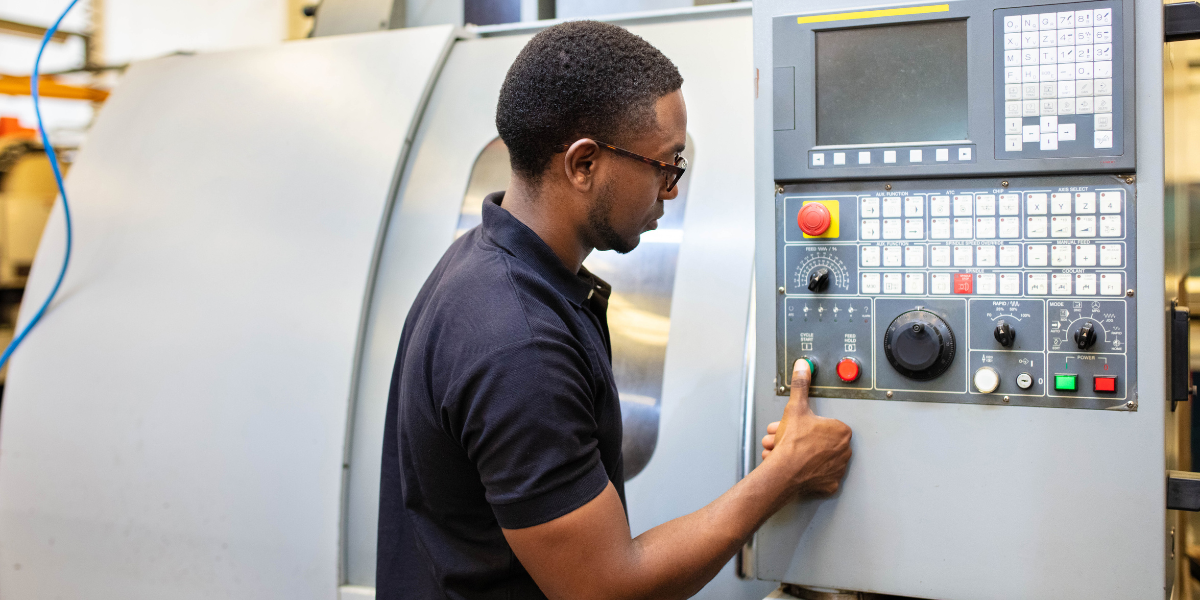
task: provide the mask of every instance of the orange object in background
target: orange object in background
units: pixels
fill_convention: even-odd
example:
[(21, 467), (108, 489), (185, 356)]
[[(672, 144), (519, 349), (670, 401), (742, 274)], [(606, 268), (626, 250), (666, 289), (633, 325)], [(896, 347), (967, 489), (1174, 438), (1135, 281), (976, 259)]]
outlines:
[(16, 137), (32, 139), (36, 139), (37, 130), (21, 126), (19, 119), (12, 117), (0, 117), (0, 138), (9, 137)]

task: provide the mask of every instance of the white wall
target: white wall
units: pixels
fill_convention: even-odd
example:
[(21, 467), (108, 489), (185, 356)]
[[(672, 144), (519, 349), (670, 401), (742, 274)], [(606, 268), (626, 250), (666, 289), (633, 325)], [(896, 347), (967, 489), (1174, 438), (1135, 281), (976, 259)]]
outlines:
[(286, 0), (109, 0), (105, 0), (105, 61), (119, 63), (147, 59), (179, 51), (214, 51), (279, 43), (287, 37)]

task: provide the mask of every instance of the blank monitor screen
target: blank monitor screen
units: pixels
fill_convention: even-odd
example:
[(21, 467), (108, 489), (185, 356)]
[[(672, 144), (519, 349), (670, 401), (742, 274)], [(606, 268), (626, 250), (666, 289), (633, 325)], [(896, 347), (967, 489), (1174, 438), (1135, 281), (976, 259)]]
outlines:
[(962, 140), (967, 139), (967, 28), (965, 19), (816, 32), (817, 144), (822, 145), (872, 144)]

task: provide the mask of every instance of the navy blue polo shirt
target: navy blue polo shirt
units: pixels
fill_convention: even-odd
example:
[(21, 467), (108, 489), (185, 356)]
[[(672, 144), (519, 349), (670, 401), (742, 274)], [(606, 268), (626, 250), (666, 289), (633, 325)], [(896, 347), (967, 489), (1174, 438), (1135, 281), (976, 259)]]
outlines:
[(611, 481), (624, 503), (621, 412), (613, 375), (606, 310), (610, 286), (586, 271), (571, 273), (543, 240), (501, 206), (503, 192), (485, 198), (481, 223), (451, 245), (416, 297), (404, 325), (389, 394), (382, 461), (376, 595), (379, 600), (420, 598), (483, 599), (545, 598), (507, 544), (500, 528), (516, 529), (537, 525), (565, 515), (595, 498)]

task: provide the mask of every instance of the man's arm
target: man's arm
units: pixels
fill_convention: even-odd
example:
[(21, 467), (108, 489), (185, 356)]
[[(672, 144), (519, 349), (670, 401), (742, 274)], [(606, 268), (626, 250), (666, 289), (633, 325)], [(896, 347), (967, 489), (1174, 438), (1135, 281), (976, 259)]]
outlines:
[(617, 598), (687, 598), (701, 589), (773, 513), (798, 495), (827, 495), (836, 491), (850, 457), (850, 428), (841, 422), (816, 416), (807, 405), (810, 376), (805, 361), (797, 361), (793, 374), (791, 396), (784, 412), (785, 431), (777, 441), (773, 434), (764, 439), (765, 461), (718, 499), (702, 509), (659, 526), (633, 539), (619, 497), (611, 483), (601, 494), (575, 511), (546, 523), (522, 529), (503, 529), (504, 534), (517, 556), (545, 594), (552, 600), (583, 600)]

